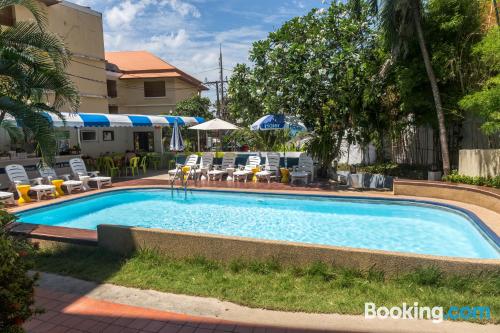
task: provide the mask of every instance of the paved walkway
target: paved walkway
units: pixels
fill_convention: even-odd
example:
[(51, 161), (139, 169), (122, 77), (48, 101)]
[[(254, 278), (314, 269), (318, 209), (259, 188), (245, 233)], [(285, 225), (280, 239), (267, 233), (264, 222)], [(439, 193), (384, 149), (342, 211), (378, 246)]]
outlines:
[(109, 332), (130, 333), (134, 332), (191, 333), (289, 333), (322, 332), (458, 332), (498, 332), (498, 325), (480, 325), (461, 322), (444, 322), (436, 325), (428, 321), (388, 320), (366, 320), (361, 316), (349, 316), (345, 315), (293, 313), (246, 308), (235, 304), (214, 299), (170, 294), (104, 284), (97, 284), (67, 277), (43, 273), (35, 295), (36, 304), (45, 309), (45, 313), (36, 316), (24, 326), (28, 332), (38, 333), (81, 332)]

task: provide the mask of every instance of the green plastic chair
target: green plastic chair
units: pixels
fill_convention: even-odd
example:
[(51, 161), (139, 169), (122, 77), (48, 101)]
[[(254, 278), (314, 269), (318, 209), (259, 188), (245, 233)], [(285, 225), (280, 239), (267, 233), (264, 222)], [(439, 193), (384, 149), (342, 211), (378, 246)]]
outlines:
[(110, 157), (104, 157), (104, 163), (106, 171), (106, 172), (110, 177), (119, 176), (120, 176), (120, 170), (115, 164), (112, 158)]
[(160, 164), (161, 158), (159, 154), (155, 153), (151, 153), (147, 155), (149, 156), (148, 157), (149, 161), (152, 165), (155, 170), (158, 170)]
[(143, 174), (146, 174), (147, 172), (148, 161), (148, 157), (146, 155), (144, 156), (143, 156), (140, 162), (139, 167), (142, 168), (143, 172)]
[(105, 159), (107, 158), (105, 157), (101, 157), (103, 156), (99, 157), (98, 157), (95, 162), (95, 167), (101, 172), (105, 172), (107, 171)]
[(126, 167), (125, 172), (127, 176), (128, 174), (128, 170), (130, 170), (133, 177), (135, 177), (135, 173), (137, 173), (138, 176), (139, 174), (139, 164), (140, 158), (138, 157), (134, 157), (129, 159), (129, 166)]

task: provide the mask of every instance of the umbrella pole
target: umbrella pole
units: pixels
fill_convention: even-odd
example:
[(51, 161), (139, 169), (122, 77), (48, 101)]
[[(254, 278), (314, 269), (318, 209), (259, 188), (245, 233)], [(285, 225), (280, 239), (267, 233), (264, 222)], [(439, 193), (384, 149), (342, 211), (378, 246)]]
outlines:
[(287, 168), (287, 164), (286, 151), (285, 136), (285, 132), (283, 129), (283, 146), (284, 158), (284, 162), (285, 168)]
[[(219, 148), (220, 152), (222, 150), (222, 146), (220, 138), (220, 130), (217, 130), (217, 137), (219, 142), (220, 148), (219, 146), (220, 150)], [(216, 150), (216, 157), (217, 155), (217, 148)]]
[(200, 141), (200, 134), (198, 129), (197, 131), (197, 136), (198, 148), (198, 152), (201, 152)]

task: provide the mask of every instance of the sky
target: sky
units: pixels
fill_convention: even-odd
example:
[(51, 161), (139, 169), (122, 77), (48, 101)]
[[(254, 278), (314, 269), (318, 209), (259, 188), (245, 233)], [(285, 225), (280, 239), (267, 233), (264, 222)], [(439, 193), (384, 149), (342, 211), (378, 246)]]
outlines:
[[(219, 44), (222, 44), (224, 75), (230, 77), (232, 68), (238, 63), (248, 63), (248, 52), (253, 42), (265, 38), (269, 32), (279, 28), (281, 24), (292, 17), (306, 14), (310, 9), (324, 6), (322, 0), (125, 0), (71, 0), (71, 1), (91, 8), (102, 13), (103, 17), (105, 51), (136, 50), (146, 50), (151, 52), (184, 71), (203, 81), (206, 77), (209, 81), (218, 79), (218, 70)], [(206, 96), (212, 97), (216, 94), (211, 90)]]

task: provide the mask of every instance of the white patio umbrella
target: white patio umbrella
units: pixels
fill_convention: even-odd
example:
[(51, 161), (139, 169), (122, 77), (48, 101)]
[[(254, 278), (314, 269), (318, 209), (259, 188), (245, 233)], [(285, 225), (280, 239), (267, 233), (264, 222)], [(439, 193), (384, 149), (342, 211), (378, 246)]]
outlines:
[[(217, 135), (219, 138), (219, 131), (222, 130), (234, 130), (239, 129), (239, 127), (235, 125), (220, 119), (216, 118), (209, 121), (190, 127), (189, 129), (196, 130), (201, 131), (199, 130), (208, 131), (217, 131)], [(198, 150), (200, 150), (199, 133), (198, 131)]]
[(177, 120), (176, 120), (174, 124), (170, 143), (170, 150), (175, 152), (175, 162), (177, 165), (177, 154), (179, 151), (183, 151), (185, 148), (183, 141), (182, 136), (180, 132)]

